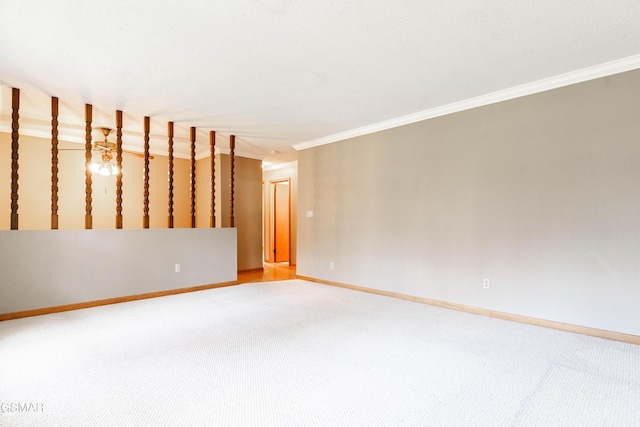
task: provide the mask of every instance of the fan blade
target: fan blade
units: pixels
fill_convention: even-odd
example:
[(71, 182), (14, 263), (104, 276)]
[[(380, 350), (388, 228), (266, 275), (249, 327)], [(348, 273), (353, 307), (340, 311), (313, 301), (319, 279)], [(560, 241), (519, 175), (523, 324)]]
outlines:
[[(123, 150), (123, 153), (133, 156), (141, 158), (144, 158), (144, 154), (136, 152), (129, 151), (127, 150)], [(155, 158), (154, 157), (153, 155), (149, 155), (149, 159), (151, 160)]]

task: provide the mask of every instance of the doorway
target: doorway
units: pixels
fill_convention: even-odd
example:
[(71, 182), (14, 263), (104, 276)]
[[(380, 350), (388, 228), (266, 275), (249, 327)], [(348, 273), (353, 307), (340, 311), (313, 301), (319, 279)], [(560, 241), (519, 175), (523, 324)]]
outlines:
[(265, 197), (265, 244), (265, 262), (276, 263), (290, 262), (290, 179), (279, 180), (269, 181), (269, 190)]

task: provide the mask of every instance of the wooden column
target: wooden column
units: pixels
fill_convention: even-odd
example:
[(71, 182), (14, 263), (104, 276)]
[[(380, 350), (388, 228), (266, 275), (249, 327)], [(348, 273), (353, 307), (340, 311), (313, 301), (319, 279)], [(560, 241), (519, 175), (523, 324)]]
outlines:
[(234, 179), (235, 153), (235, 136), (231, 134), (230, 139), (230, 195), (229, 218), (229, 227), (235, 227), (234, 208)]
[(191, 192), (190, 190), (191, 197), (191, 228), (196, 228), (196, 205), (195, 201), (196, 195), (196, 163), (195, 154), (196, 132), (196, 128), (191, 126), (190, 131), (190, 147), (191, 169)]
[(174, 122), (168, 122), (168, 163), (169, 161), (168, 170), (168, 228), (174, 228), (173, 204), (174, 190), (174, 144), (173, 140), (174, 134)]
[(143, 212), (143, 228), (148, 229), (149, 227), (149, 158), (149, 143), (150, 123), (150, 119), (147, 115), (144, 118), (144, 189)]
[(92, 104), (85, 104), (85, 229), (92, 229), (92, 173), (90, 168), (91, 164), (92, 136)]
[(20, 90), (16, 88), (12, 88), (12, 135), (11, 156), (12, 160), (11, 165), (11, 207), (10, 226), (11, 230), (18, 230), (18, 180), (19, 176), (18, 172), (19, 166), (19, 116)]
[(51, 205), (51, 229), (56, 231), (59, 227), (58, 206), (58, 171), (58, 123), (59, 101), (57, 97), (51, 97), (51, 110), (52, 118), (51, 125), (52, 129), (51, 132), (52, 136), (51, 143)]
[(123, 229), (122, 201), (122, 197), (123, 193), (122, 186), (122, 138), (123, 116), (123, 112), (120, 110), (116, 110), (116, 159), (118, 171), (116, 178), (116, 212), (115, 223), (116, 229)]
[(215, 132), (210, 130), (210, 154), (211, 176), (211, 192), (210, 227), (212, 228), (216, 228), (215, 211)]

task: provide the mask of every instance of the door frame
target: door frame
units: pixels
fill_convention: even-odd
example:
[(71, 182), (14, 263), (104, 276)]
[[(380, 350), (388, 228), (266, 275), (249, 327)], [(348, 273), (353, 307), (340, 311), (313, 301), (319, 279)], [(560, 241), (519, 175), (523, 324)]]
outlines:
[(287, 213), (288, 219), (288, 237), (289, 241), (288, 248), (288, 261), (282, 261), (291, 263), (291, 178), (268, 180), (269, 185), (267, 189), (265, 185), (265, 199), (263, 204), (265, 211), (263, 224), (265, 228), (265, 246), (264, 261), (270, 263), (275, 263), (275, 258), (274, 253), (276, 236), (275, 197), (275, 188), (276, 184), (286, 182), (288, 187), (287, 195), (288, 203), (288, 209)]

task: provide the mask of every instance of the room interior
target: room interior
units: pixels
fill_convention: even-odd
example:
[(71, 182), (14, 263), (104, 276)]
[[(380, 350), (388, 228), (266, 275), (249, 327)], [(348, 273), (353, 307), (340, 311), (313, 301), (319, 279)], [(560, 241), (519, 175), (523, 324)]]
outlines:
[[(75, 425), (86, 415), (96, 425), (194, 424), (265, 425), (629, 425), (640, 422), (640, 349), (639, 280), (640, 154), (640, 8), (635, 4), (602, 5), (595, 1), (550, 6), (494, 2), (399, 6), (386, 2), (364, 9), (353, 2), (316, 5), (274, 1), (214, 3), (195, 1), (187, 8), (170, 5), (144, 11), (118, 1), (118, 7), (27, 5), (12, 1), (0, 6), (0, 226), (0, 342), (9, 368), (29, 350), (50, 382), (36, 393), (37, 373), (19, 385), (28, 365), (20, 366), (0, 390), (0, 402), (45, 402), (52, 411), (0, 411), (2, 425)], [(162, 381), (130, 361), (138, 355), (160, 371), (164, 366), (152, 347), (174, 364), (193, 353), (205, 360), (243, 360), (244, 366), (227, 386), (231, 397), (214, 399), (216, 411), (203, 410), (222, 371), (178, 366)], [(121, 415), (110, 421), (101, 420), (108, 409), (98, 396), (120, 386), (96, 375), (111, 368), (126, 371), (150, 394), (142, 399), (124, 386)], [(170, 413), (149, 403), (164, 388), (196, 373), (203, 376), (202, 388), (179, 386), (185, 406)], [(46, 391), (60, 382), (50, 372), (60, 367), (82, 391), (88, 378), (101, 385), (86, 400), (68, 388), (72, 401), (64, 403)], [(295, 268), (296, 280), (243, 284), (263, 275), (266, 261), (271, 269), (282, 263)], [(88, 349), (44, 363), (35, 353), (66, 350), (44, 336), (49, 333), (73, 347)], [(107, 154), (121, 174), (103, 176), (87, 169)], [(119, 24), (110, 38), (95, 32), (89, 15)], [(78, 331), (96, 327), (117, 352)], [(455, 365), (444, 374), (428, 367), (447, 359)], [(311, 400), (299, 398), (292, 374), (310, 383), (299, 390)], [(279, 373), (288, 385), (267, 396)], [(167, 335), (159, 335), (153, 320), (166, 327)], [(497, 376), (509, 385), (488, 385)], [(81, 376), (71, 368), (88, 363)], [(103, 140), (121, 148), (99, 148)], [(135, 398), (147, 409), (137, 413)], [(108, 337), (121, 333), (122, 343)]]

